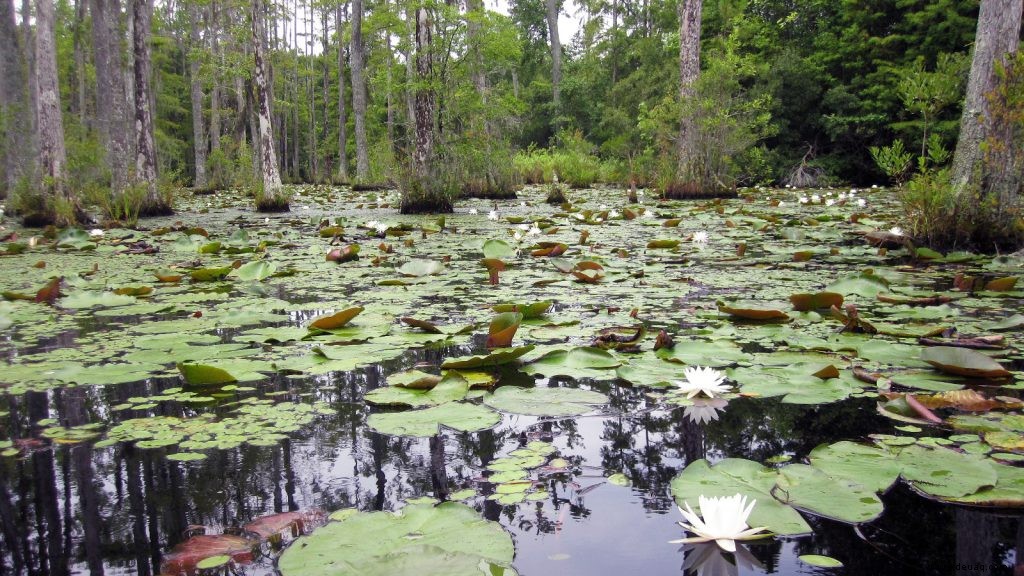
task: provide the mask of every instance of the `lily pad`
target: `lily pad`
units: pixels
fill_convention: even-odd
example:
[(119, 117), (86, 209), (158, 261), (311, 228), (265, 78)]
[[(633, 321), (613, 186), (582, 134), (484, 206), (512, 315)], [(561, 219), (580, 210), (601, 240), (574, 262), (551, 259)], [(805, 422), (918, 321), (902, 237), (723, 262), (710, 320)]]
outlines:
[(613, 378), (616, 374), (608, 369), (620, 366), (622, 362), (607, 351), (591, 347), (579, 347), (566, 350), (555, 350), (546, 354), (524, 366), (522, 370), (528, 374), (541, 375), (545, 377), (564, 376), (576, 378)]
[(437, 434), (440, 426), (466, 432), (476, 432), (490, 428), (498, 424), (501, 420), (500, 414), (486, 407), (464, 402), (450, 402), (422, 410), (371, 414), (368, 420), (368, 425), (379, 432), (393, 435), (427, 437)]
[(278, 568), (284, 576), (310, 576), (328, 574), (335, 576), (393, 576), (397, 574), (443, 574), (453, 576), (478, 576), (482, 574), (513, 576), (517, 573), (510, 567), (515, 552), (512, 537), (496, 522), (484, 520), (475, 509), (457, 502), (445, 502), (435, 506), (430, 504), (411, 504), (396, 513), (384, 512), (358, 513), (341, 522), (332, 522), (295, 542), (280, 558)]
[(921, 359), (941, 371), (961, 376), (995, 379), (1008, 377), (1012, 374), (1000, 364), (990, 357), (974, 350), (958, 347), (937, 346), (925, 348), (921, 353)]
[(510, 386), (499, 387), (493, 394), (484, 397), (483, 402), (493, 408), (506, 412), (525, 415), (561, 417), (579, 415), (591, 412), (596, 407), (604, 404), (609, 400), (606, 396), (598, 392), (569, 388), (521, 388)]
[(447, 369), (459, 369), (457, 370), (491, 367), (497, 366), (513, 362), (534, 349), (533, 345), (511, 348), (495, 349), (484, 355), (474, 355), (446, 359), (440, 367)]

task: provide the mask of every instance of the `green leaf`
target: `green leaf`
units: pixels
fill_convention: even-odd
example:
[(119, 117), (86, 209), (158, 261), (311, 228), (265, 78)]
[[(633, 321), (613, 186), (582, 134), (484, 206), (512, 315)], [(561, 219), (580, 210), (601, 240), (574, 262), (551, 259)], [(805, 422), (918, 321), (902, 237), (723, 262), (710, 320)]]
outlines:
[(512, 348), (496, 349), (490, 351), (484, 355), (475, 355), (452, 358), (448, 358), (442, 363), (441, 367), (447, 369), (471, 369), (497, 366), (513, 362), (534, 349), (533, 345)]
[(474, 432), (490, 428), (498, 424), (501, 420), (500, 414), (486, 407), (462, 402), (450, 402), (422, 410), (371, 414), (368, 420), (368, 425), (379, 432), (394, 435), (429, 437), (438, 433), (439, 425), (465, 432)]
[(805, 563), (812, 566), (826, 568), (841, 568), (845, 565), (840, 561), (832, 557), (821, 555), (802, 555), (797, 558)]
[(609, 400), (606, 396), (597, 392), (568, 388), (522, 388), (505, 386), (497, 389), (493, 394), (484, 397), (483, 402), (493, 408), (506, 412), (526, 415), (559, 417), (579, 415), (591, 412), (595, 406), (603, 405)]
[(811, 533), (811, 528), (797, 511), (775, 499), (771, 494), (777, 478), (777, 471), (748, 460), (729, 458), (717, 463), (713, 466), (703, 459), (690, 463), (671, 483), (672, 494), (680, 507), (687, 503), (698, 512), (698, 498), (702, 495), (709, 497), (727, 497), (739, 493), (757, 501), (748, 520), (748, 525), (756, 527), (762, 526), (779, 535), (791, 535)]
[(178, 363), (177, 368), (182, 375), (187, 385), (194, 386), (211, 386), (236, 382), (238, 381), (236, 377), (223, 369), (208, 365)]
[(230, 274), (244, 281), (261, 281), (275, 273), (277, 268), (274, 263), (263, 260), (257, 260), (244, 264)]
[(448, 576), (516, 575), (511, 566), (514, 554), (512, 537), (496, 522), (484, 520), (475, 509), (457, 502), (445, 502), (435, 506), (428, 504), (411, 504), (396, 513), (382, 512), (359, 513), (342, 522), (332, 522), (295, 542), (281, 556), (278, 567), (283, 576), (394, 576), (398, 574), (444, 574)]
[(1003, 378), (1012, 375), (1009, 371), (990, 357), (974, 350), (958, 347), (937, 346), (925, 348), (921, 353), (921, 359), (941, 371), (961, 376), (987, 378)]
[(416, 277), (421, 277), (439, 274), (444, 270), (444, 265), (440, 262), (428, 260), (415, 259), (407, 262), (396, 269), (397, 272), (405, 276)]
[(536, 360), (524, 366), (522, 370), (528, 374), (539, 374), (545, 377), (562, 376), (577, 378), (614, 378), (616, 374), (608, 369), (621, 365), (621, 361), (607, 351), (591, 347), (579, 347), (566, 350), (556, 350), (545, 354)]
[(502, 260), (514, 256), (515, 250), (509, 243), (502, 240), (494, 239), (488, 239), (483, 244), (482, 251), (486, 259), (497, 259)]

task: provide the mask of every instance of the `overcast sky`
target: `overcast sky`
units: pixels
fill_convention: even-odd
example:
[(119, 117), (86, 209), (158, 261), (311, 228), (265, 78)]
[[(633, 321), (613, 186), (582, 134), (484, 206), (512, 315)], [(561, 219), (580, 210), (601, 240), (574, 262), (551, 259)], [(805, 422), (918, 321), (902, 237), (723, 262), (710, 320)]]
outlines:
[[(559, 36), (563, 45), (567, 45), (582, 26), (580, 20), (582, 16), (576, 3), (574, 0), (565, 0), (563, 4), (563, 10), (559, 18)], [(506, 15), (508, 14), (508, 8), (509, 0), (485, 0), (486, 7)]]

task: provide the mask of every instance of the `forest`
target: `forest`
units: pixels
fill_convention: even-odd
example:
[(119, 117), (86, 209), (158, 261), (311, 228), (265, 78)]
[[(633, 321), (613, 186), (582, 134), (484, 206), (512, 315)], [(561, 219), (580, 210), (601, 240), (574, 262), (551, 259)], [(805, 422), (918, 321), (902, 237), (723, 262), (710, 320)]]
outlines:
[[(560, 0), (518, 0), (502, 3), (503, 15), (480, 0), (423, 2), (388, 0), (249, 2), (183, 0), (174, 2), (58, 2), (52, 7), (4, 0), (0, 34), (3, 44), (3, 189), (11, 211), (42, 221), (82, 219), (81, 205), (96, 206), (105, 221), (126, 221), (171, 210), (171, 197), (184, 187), (196, 193), (243, 188), (266, 210), (288, 205), (280, 184), (343, 184), (404, 189), (403, 210), (447, 211), (459, 196), (513, 197), (519, 185), (560, 181), (578, 188), (601, 182), (653, 189), (669, 197), (714, 196), (753, 186), (904, 185), (910, 227), (932, 243), (1014, 244), (1020, 232), (1017, 207), (1001, 206), (997, 238), (948, 231), (972, 220), (950, 195), (948, 168), (958, 141), (979, 10), (977, 1), (869, 2), (810, 0), (723, 0), (719, 2), (587, 0), (572, 5), (579, 27), (572, 39), (559, 36)], [(973, 100), (998, 108), (992, 116), (1004, 125), (973, 136), (974, 168), (956, 167), (958, 177), (978, 169), (983, 141), (993, 137), (986, 162), (1008, 167), (1001, 178), (973, 177), (974, 196), (1020, 195), (1020, 71), (1002, 56), (1016, 51), (1020, 27), (998, 16), (990, 29), (1002, 76), (992, 66)], [(64, 181), (75, 202), (43, 202), (37, 192), (46, 177)], [(34, 161), (62, 147), (59, 178)], [(46, 98), (47, 82), (54, 83), (54, 112), (34, 113)], [(992, 2), (993, 15), (1016, 11), (1015, 2)], [(60, 131), (42, 139), (53, 121)]]
[(397, 576), (589, 576), (609, 574), (931, 576), (962, 573), (1024, 574), (1024, 56), (1020, 0), (0, 0), (0, 576)]

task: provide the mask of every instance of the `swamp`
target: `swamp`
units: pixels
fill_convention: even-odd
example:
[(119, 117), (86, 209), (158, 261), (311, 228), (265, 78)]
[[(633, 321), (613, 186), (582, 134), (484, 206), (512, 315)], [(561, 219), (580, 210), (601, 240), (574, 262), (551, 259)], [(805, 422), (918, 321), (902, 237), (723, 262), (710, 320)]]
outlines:
[(0, 576), (565, 576), (679, 574), (684, 576), (1024, 574), (1024, 0), (22, 0), (0, 0)]

